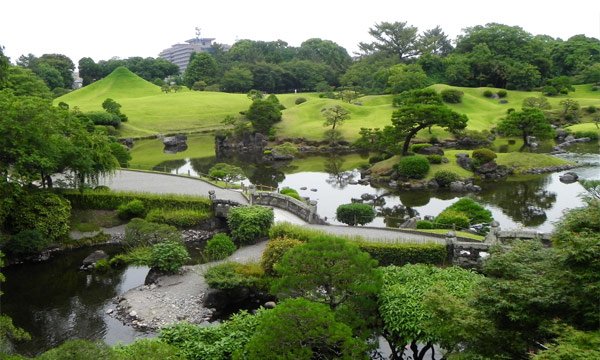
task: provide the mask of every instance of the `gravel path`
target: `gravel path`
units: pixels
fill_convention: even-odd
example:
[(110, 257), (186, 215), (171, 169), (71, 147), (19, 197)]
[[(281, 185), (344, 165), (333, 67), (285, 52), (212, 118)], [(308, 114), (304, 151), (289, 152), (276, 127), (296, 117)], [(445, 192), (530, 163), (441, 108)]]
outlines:
[(243, 204), (249, 203), (245, 197), (239, 192), (233, 190), (223, 189), (202, 180), (195, 178), (188, 178), (179, 176), (127, 170), (119, 170), (112, 176), (103, 178), (99, 181), (99, 185), (104, 185), (109, 187), (114, 190), (156, 193), (165, 193), (192, 195), (208, 197), (209, 190), (214, 190), (218, 199), (230, 200)]
[[(119, 317), (135, 327), (145, 330), (154, 330), (179, 321), (186, 321), (197, 324), (208, 320), (211, 315), (211, 311), (203, 306), (204, 295), (208, 288), (203, 276), (204, 272), (209, 268), (222, 262), (218, 261), (200, 265), (184, 267), (180, 274), (160, 277), (155, 285), (143, 285), (125, 292), (118, 300), (117, 312)], [(260, 260), (262, 253), (266, 247), (267, 241), (241, 248), (224, 261), (234, 261), (243, 263), (256, 261)]]

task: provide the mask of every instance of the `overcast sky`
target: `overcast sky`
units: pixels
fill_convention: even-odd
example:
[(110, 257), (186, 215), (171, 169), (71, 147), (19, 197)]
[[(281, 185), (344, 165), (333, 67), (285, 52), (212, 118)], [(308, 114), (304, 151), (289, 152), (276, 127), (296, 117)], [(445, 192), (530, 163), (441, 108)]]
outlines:
[(161, 50), (195, 36), (195, 27), (200, 27), (203, 37), (216, 38), (217, 42), (231, 44), (237, 39), (270, 40), (280, 39), (298, 47), (302, 41), (315, 37), (332, 40), (346, 48), (350, 54), (356, 51), (359, 41), (369, 41), (368, 30), (378, 21), (405, 21), (422, 31), (440, 25), (452, 40), (466, 27), (494, 22), (519, 26), (534, 34), (544, 34), (565, 39), (577, 34), (600, 38), (600, 0), (573, 0), (556, 2), (532, 0), (500, 0), (496, 1), (472, 0), (414, 0), (410, 1), (394, 0), (387, 1), (379, 0), (297, 0), (293, 1), (275, 0), (254, 1), (244, 0), (99, 0), (95, 1), (75, 0), (7, 0), (0, 3), (0, 44), (5, 47), (4, 53), (14, 62), (20, 55), (30, 53), (39, 56), (45, 53), (60, 53), (69, 56), (76, 64), (81, 57), (91, 57), (96, 61), (115, 57), (126, 58), (131, 56), (156, 57)]

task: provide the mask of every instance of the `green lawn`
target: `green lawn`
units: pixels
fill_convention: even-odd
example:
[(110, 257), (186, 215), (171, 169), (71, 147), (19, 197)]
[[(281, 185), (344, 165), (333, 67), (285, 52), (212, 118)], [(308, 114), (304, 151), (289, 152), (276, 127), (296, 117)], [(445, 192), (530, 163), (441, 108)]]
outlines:
[[(185, 90), (175, 93), (163, 94), (158, 86), (146, 81), (124, 68), (118, 68), (106, 78), (56, 99), (55, 104), (64, 101), (72, 107), (76, 106), (84, 111), (101, 110), (101, 102), (110, 97), (122, 105), (122, 110), (129, 118), (129, 122), (124, 123), (120, 131), (122, 137), (139, 136), (160, 133), (187, 132), (222, 128), (221, 120), (228, 115), (235, 116), (249, 107), (250, 101), (245, 94), (234, 94), (215, 92), (200, 92)], [(301, 93), (297, 94), (278, 94), (279, 101), (287, 108), (283, 112), (283, 120), (276, 125), (278, 137), (304, 137), (310, 139), (321, 139), (325, 130), (321, 108), (339, 104), (349, 110), (351, 116), (339, 129), (347, 140), (356, 140), (361, 127), (381, 128), (391, 124), (391, 115), (394, 110), (391, 95), (365, 96), (356, 100), (357, 104), (350, 104), (334, 99), (319, 98), (317, 93)], [(468, 128), (475, 130), (491, 129), (504, 115), (509, 108), (520, 109), (523, 98), (542, 95), (538, 92), (508, 91), (507, 104), (500, 104), (498, 99), (490, 99), (483, 97), (482, 92), (489, 88), (472, 88), (452, 87), (464, 92), (463, 103), (448, 105), (456, 111), (467, 114), (469, 118)], [(572, 94), (548, 98), (554, 109), (558, 109), (560, 100), (570, 97), (578, 101), (582, 107), (593, 105), (600, 107), (600, 92), (591, 91), (591, 85), (578, 85)], [(450, 136), (440, 128), (432, 128), (432, 135), (425, 129), (416, 137), (427, 140), (433, 135), (442, 139)], [(431, 87), (439, 91), (451, 86), (438, 84)], [(295, 100), (301, 96), (308, 100), (296, 106)], [(574, 126), (588, 128), (587, 123)], [(583, 121), (589, 121), (590, 116), (585, 116)]]

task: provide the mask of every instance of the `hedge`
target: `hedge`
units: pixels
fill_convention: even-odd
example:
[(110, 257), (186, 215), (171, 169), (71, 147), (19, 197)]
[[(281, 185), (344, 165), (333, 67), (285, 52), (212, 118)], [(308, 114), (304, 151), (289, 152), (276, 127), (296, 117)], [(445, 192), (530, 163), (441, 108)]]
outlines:
[(126, 204), (133, 200), (138, 199), (142, 201), (146, 209), (159, 208), (209, 210), (211, 207), (211, 202), (208, 198), (202, 197), (197, 197), (186, 195), (158, 194), (127, 192), (101, 191), (87, 190), (82, 193), (74, 190), (69, 190), (62, 192), (63, 196), (71, 202), (73, 208), (82, 209), (115, 210), (121, 205)]
[(272, 226), (269, 233), (271, 239), (286, 237), (303, 241), (308, 241), (315, 238), (340, 239), (348, 241), (357, 241), (360, 249), (370, 254), (372, 258), (378, 261), (380, 266), (397, 265), (402, 265), (408, 263), (423, 263), (441, 265), (445, 263), (448, 255), (446, 246), (441, 244), (427, 243), (423, 244), (419, 243), (396, 243), (367, 241), (363, 238), (359, 237), (348, 237), (332, 235), (319, 231), (313, 230), (290, 224), (283, 223)]
[(227, 220), (233, 241), (238, 245), (245, 245), (257, 243), (267, 236), (270, 228), (274, 220), (273, 210), (271, 208), (260, 206), (235, 207), (230, 209), (227, 216)]
[(202, 221), (212, 217), (212, 212), (203, 209), (199, 210), (191, 209), (157, 209), (159, 208), (150, 210), (145, 219), (150, 222), (165, 224), (174, 226), (178, 228), (192, 228), (198, 226)]

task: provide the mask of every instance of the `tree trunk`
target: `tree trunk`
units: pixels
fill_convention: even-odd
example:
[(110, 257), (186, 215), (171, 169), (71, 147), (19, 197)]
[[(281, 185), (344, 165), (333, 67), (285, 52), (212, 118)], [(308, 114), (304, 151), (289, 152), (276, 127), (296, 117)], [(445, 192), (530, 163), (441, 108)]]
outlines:
[(527, 141), (528, 136), (529, 136), (527, 132), (523, 132), (523, 138), (524, 146), (529, 146), (528, 139)]
[(418, 127), (412, 130), (406, 135), (402, 150), (402, 154), (405, 155), (407, 155), (410, 144), (411, 139), (415, 136), (417, 132), (424, 128), (425, 126), (421, 127)]
[(46, 184), (49, 189), (52, 189), (53, 188), (53, 184), (52, 177), (50, 175), (46, 175)]
[(421, 350), (418, 357), (414, 360), (423, 360), (424, 357), (429, 349), (433, 350), (432, 351), (432, 358), (434, 358), (434, 352), (432, 344), (429, 341)]

